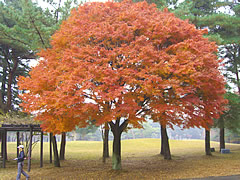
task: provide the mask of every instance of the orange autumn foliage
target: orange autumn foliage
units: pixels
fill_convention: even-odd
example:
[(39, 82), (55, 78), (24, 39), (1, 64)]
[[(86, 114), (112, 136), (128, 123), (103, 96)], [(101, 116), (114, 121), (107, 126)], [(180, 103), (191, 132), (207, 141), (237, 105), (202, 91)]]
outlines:
[(95, 120), (97, 125), (122, 117), (135, 127), (139, 127), (146, 115), (150, 115), (154, 120), (166, 125), (177, 125), (187, 127), (205, 127), (212, 123), (212, 118), (217, 118), (223, 109), (222, 105), (226, 103), (223, 97), (224, 91), (224, 80), (218, 69), (217, 46), (202, 36), (207, 30), (198, 30), (186, 21), (180, 20), (166, 10), (162, 12), (157, 9), (155, 5), (149, 5), (145, 2), (135, 3), (128, 0), (119, 3), (112, 2), (100, 3), (87, 3), (72, 11), (70, 17), (63, 23), (58, 31), (53, 35), (51, 43), (52, 47), (41, 51), (38, 55), (44, 59), (30, 72), (30, 77), (20, 77), (19, 82), (19, 88), (29, 90), (21, 96), (23, 100), (22, 106), (27, 112), (36, 114), (36, 119), (43, 122), (42, 127), (45, 131), (50, 131), (56, 133), (73, 130), (76, 125), (82, 127), (87, 126), (89, 118)]

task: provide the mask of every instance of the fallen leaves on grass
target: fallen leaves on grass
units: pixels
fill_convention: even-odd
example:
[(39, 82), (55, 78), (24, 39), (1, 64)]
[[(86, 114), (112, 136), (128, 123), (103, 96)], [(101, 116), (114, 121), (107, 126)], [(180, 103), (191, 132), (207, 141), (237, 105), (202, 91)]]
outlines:
[[(228, 154), (221, 154), (218, 152), (213, 153), (213, 156), (204, 156), (204, 141), (171, 141), (173, 160), (164, 160), (162, 156), (157, 154), (160, 152), (155, 143), (159, 143), (159, 140), (140, 139), (142, 140), (133, 140), (123, 141), (123, 148), (122, 165), (123, 169), (119, 171), (115, 171), (111, 170), (111, 158), (108, 158), (105, 164), (102, 163), (101, 158), (101, 142), (92, 143), (92, 146), (100, 148), (93, 151), (87, 152), (89, 145), (83, 146), (84, 142), (67, 142), (66, 156), (67, 160), (61, 162), (61, 168), (54, 168), (53, 164), (49, 164), (47, 151), (45, 154), (44, 168), (39, 168), (39, 159), (33, 159), (32, 164), (32, 171), (29, 173), (33, 180), (44, 179), (64, 179), (68, 180), (81, 179), (105, 179), (103, 180), (112, 179), (116, 180), (135, 179), (147, 179), (168, 180), (173, 179), (196, 178), (212, 176), (223, 176), (240, 174), (239, 166), (240, 152), (240, 145), (227, 145), (227, 148), (231, 149), (232, 153)], [(15, 162), (7, 162), (7, 169), (0, 169), (0, 179), (7, 180), (15, 179), (17, 172), (17, 166)], [(10, 152), (14, 149), (12, 149), (10, 144), (9, 152), (10, 150), (9, 159), (15, 154)], [(212, 143), (212, 145), (217, 151), (218, 143)], [(146, 145), (142, 145), (144, 141), (153, 142)], [(82, 147), (81, 151), (77, 152), (78, 147)], [(88, 159), (82, 158), (85, 154)], [(35, 149), (34, 153), (40, 153)], [(183, 151), (184, 147), (186, 148), (185, 153)], [(73, 151), (72, 145), (76, 149)], [(26, 170), (27, 166), (25, 165), (24, 169)], [(193, 143), (194, 147), (190, 148)], [(136, 150), (137, 146), (140, 151)], [(87, 150), (84, 153), (83, 149)]]

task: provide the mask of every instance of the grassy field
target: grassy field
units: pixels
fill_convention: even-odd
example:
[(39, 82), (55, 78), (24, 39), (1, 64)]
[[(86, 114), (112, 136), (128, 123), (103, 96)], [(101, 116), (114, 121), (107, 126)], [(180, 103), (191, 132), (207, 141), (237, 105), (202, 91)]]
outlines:
[[(240, 158), (240, 145), (228, 144), (226, 148), (230, 148), (232, 153), (230, 154), (220, 154), (219, 152), (218, 143), (212, 141), (211, 146), (215, 148), (217, 152), (213, 153), (213, 156), (209, 157), (204, 155), (204, 141), (198, 140), (189, 140), (185, 141), (175, 140), (170, 140), (170, 146), (173, 160), (169, 161), (163, 159), (163, 157), (159, 155), (160, 147), (159, 139), (137, 139), (133, 140), (122, 140), (122, 165), (123, 169), (120, 171), (115, 171), (111, 170), (111, 159), (108, 159), (104, 165), (101, 160), (102, 150), (102, 142), (85, 141), (67, 142), (66, 153), (66, 160), (61, 162), (61, 168), (56, 168), (51, 164), (49, 162), (49, 147), (47, 143), (44, 143), (44, 167), (39, 169), (39, 154), (40, 150), (38, 145), (33, 149), (32, 168), (29, 174), (33, 180), (38, 179), (65, 179), (69, 180), (76, 179), (156, 179), (161, 179), (165, 180), (170, 179), (178, 179), (198, 177), (217, 176), (240, 174), (239, 164)], [(17, 169), (16, 162), (11, 160), (16, 156), (16, 143), (8, 143), (8, 154), (9, 160), (6, 165), (7, 169), (0, 168), (0, 179), (7, 180), (16, 179)], [(110, 141), (110, 155), (111, 153), (112, 144)], [(27, 168), (27, 162), (25, 162), (25, 171)]]

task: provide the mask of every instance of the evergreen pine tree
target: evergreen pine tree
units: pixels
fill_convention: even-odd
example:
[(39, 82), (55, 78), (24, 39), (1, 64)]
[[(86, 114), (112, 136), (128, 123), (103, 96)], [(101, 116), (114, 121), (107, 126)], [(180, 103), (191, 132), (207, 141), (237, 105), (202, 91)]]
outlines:
[(17, 77), (21, 75), (26, 76), (30, 68), (29, 63), (31, 61), (37, 59), (36, 53), (37, 53), (39, 49), (50, 47), (50, 37), (57, 29), (63, 20), (67, 18), (73, 5), (76, 5), (77, 1), (68, 1), (61, 5), (61, 0), (57, 3), (51, 0), (47, 0), (47, 1), (52, 9), (47, 8), (45, 9), (30, 0), (21, 0), (17, 1), (13, 0), (5, 0), (0, 3), (0, 88), (1, 86), (0, 95), (0, 109), (2, 113), (5, 113), (14, 110), (18, 110), (18, 105), (21, 101), (18, 97), (19, 93), (17, 83)]
[[(236, 1), (230, 1), (208, 0), (204, 1), (198, 0), (189, 1), (191, 0), (186, 0), (178, 6), (178, 8), (174, 11), (176, 15), (183, 19), (189, 19), (190, 22), (196, 25), (197, 28), (208, 28), (209, 33), (207, 36), (209, 39), (215, 41), (219, 46), (219, 57), (223, 59), (224, 64), (223, 69), (224, 74), (228, 82), (234, 84), (237, 89), (239, 95), (240, 91), (240, 81), (239, 77), (240, 57), (240, 3)], [(230, 129), (235, 132), (238, 129), (240, 129), (240, 125), (239, 121), (237, 104), (239, 96), (235, 94), (228, 92), (225, 97), (229, 100), (229, 104), (224, 114), (217, 120), (215, 120), (215, 126), (220, 127), (220, 149), (225, 147), (224, 142), (224, 128)], [(231, 91), (235, 91), (235, 89), (231, 89)]]

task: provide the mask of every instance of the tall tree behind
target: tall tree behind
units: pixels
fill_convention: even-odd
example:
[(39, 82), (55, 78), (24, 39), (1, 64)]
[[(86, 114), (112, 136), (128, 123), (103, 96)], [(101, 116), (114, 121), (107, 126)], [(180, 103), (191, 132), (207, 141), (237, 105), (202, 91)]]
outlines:
[[(198, 0), (189, 1), (191, 0), (187, 0), (180, 4), (178, 8), (174, 10), (175, 14), (179, 17), (183, 19), (187, 19), (196, 26), (196, 28), (202, 29), (203, 28), (208, 28), (209, 33), (207, 36), (210, 40), (215, 41), (216, 41), (218, 45), (222, 45), (224, 36), (223, 38), (219, 33), (216, 33), (221, 29), (221, 24), (225, 24), (222, 21), (222, 17), (230, 17), (230, 15), (222, 14), (224, 13), (219, 13), (219, 8), (228, 5), (228, 2), (216, 0), (208, 0), (204, 1)], [(210, 130), (206, 129), (205, 146), (205, 150), (207, 155), (211, 155), (210, 146)], [(229, 19), (230, 20), (226, 21), (224, 22), (230, 24), (235, 24)], [(222, 127), (223, 123), (221, 123), (221, 129), (222, 135), (224, 132), (224, 128)], [(232, 28), (235, 30), (237, 29)]]
[(1, 88), (0, 93), (0, 109), (3, 114), (11, 110), (18, 110), (18, 105), (21, 101), (17, 97), (19, 93), (17, 83), (17, 76), (27, 76), (29, 69), (29, 61), (37, 58), (36, 54), (39, 49), (50, 47), (49, 43), (51, 35), (56, 31), (62, 21), (67, 18), (70, 13), (70, 10), (78, 1), (67, 1), (62, 5), (60, 0), (56, 3), (53, 1), (48, 1), (49, 5), (51, 5), (52, 9), (44, 9), (31, 1), (32, 0), (22, 0), (18, 1), (10, 0), (5, 0), (0, 3), (0, 84)]
[[(50, 47), (49, 43), (51, 35), (56, 31), (61, 21), (66, 19), (69, 16), (71, 7), (78, 2), (76, 1), (67, 1), (62, 5), (60, 0), (56, 3), (53, 1), (47, 1), (52, 8), (51, 10), (41, 8), (30, 0), (21, 0), (17, 1), (13, 0), (5, 0), (0, 2), (0, 113), (4, 115), (5, 113), (19, 110), (18, 105), (22, 102), (18, 97), (19, 92), (17, 84), (17, 78), (20, 76), (27, 76), (30, 69), (29, 62), (37, 58), (36, 54), (39, 49)], [(61, 152), (64, 153), (65, 146), (65, 142), (61, 148)], [(60, 157), (64, 156), (64, 154)]]
[(221, 37), (222, 41), (220, 48), (220, 57), (225, 59), (224, 60), (225, 66), (225, 72), (226, 70), (225, 76), (228, 80), (229, 82), (234, 84), (237, 88), (238, 94), (240, 94), (240, 79), (239, 75), (240, 61), (240, 2), (238, 2), (233, 3), (229, 3), (224, 7), (230, 9), (230, 14), (221, 14), (215, 17), (215, 21), (213, 25), (214, 27), (212, 31), (212, 33), (218, 34)]
[(219, 57), (223, 59), (224, 64), (223, 69), (224, 74), (227, 80), (231, 85), (229, 91), (225, 96), (226, 99), (228, 99), (229, 103), (224, 113), (220, 118), (215, 120), (215, 126), (220, 128), (220, 150), (225, 148), (225, 142), (224, 138), (225, 132), (225, 128), (229, 129), (235, 132), (240, 128), (239, 119), (239, 96), (235, 94), (230, 92), (231, 91), (237, 91), (240, 95), (240, 80), (239, 76), (240, 60), (240, 3), (236, 1), (225, 1), (219, 2), (215, 1), (216, 6), (215, 9), (217, 10), (220, 6), (222, 11), (213, 11), (209, 11), (208, 16), (203, 16), (198, 19), (198, 25), (201, 27), (208, 27), (209, 31), (209, 38), (217, 42), (219, 46)]
[(227, 0), (223, 1), (215, 0), (209, 0), (205, 1), (195, 0), (191, 1), (187, 0), (180, 4), (178, 8), (174, 11), (177, 16), (183, 19), (189, 19), (190, 22), (196, 25), (197, 28), (208, 28), (209, 34), (206, 36), (211, 40), (216, 41), (219, 46), (219, 51), (218, 56), (224, 59), (224, 74), (228, 81), (234, 84), (237, 88), (239, 94), (240, 92), (240, 79), (239, 75), (240, 57), (240, 2)]
[[(26, 47), (26, 43), (22, 39), (22, 35), (19, 30), (16, 26), (17, 20), (17, 14), (21, 9), (17, 4), (10, 1), (5, 1), (5, 4), (1, 2), (0, 5), (0, 14), (1, 12), (0, 21), (0, 62), (1, 68), (0, 75), (1, 73), (0, 79), (1, 83), (0, 100), (0, 108), (2, 113), (5, 113), (13, 109), (13, 104), (17, 105), (19, 103), (16, 97), (18, 90), (16, 86), (16, 78), (20, 75), (26, 76), (29, 69), (28, 65), (22, 61), (23, 57), (26, 59), (29, 59), (29, 51)], [(17, 38), (17, 33), (19, 35)]]
[(221, 150), (221, 149), (225, 149), (225, 137), (224, 139), (225, 133), (225, 128), (226, 128), (231, 131), (229, 132), (235, 133), (239, 133), (240, 129), (240, 98), (238, 94), (233, 94), (235, 93), (228, 92), (227, 94), (226, 92), (225, 98), (228, 99), (229, 103), (224, 113), (225, 114), (222, 114), (220, 118), (215, 120), (215, 127), (218, 127), (220, 130), (220, 136), (219, 134), (220, 140), (220, 152)]
[[(176, 8), (179, 1), (180, 0), (146, 0), (146, 2), (150, 4), (155, 3), (156, 5), (159, 9), (168, 8)], [(133, 2), (140, 2), (144, 0), (142, 0), (133, 0)]]

